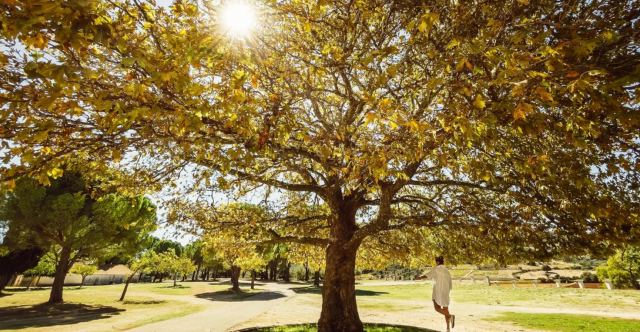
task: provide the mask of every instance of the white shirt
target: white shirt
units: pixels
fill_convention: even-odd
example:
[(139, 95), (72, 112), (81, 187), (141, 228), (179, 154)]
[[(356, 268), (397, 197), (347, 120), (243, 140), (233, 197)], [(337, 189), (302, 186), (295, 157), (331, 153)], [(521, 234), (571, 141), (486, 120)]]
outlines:
[(432, 294), (432, 298), (439, 306), (444, 307), (448, 307), (450, 302), (449, 294), (452, 287), (452, 281), (450, 273), (444, 265), (438, 265), (427, 273), (427, 277), (434, 280), (433, 290)]

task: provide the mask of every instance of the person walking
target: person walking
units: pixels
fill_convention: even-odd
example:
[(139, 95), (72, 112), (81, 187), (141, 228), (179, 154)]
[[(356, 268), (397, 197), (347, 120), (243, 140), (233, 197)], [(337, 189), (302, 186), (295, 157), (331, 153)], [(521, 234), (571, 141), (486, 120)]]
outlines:
[(451, 276), (448, 270), (444, 265), (444, 256), (439, 256), (435, 258), (436, 263), (436, 267), (434, 268), (426, 274), (426, 278), (434, 280), (432, 295), (432, 299), (434, 304), (434, 309), (439, 313), (445, 316), (445, 319), (447, 327), (447, 332), (449, 332), (450, 328), (455, 328), (455, 315), (450, 314), (448, 307), (450, 303), (450, 291), (452, 288), (452, 281)]

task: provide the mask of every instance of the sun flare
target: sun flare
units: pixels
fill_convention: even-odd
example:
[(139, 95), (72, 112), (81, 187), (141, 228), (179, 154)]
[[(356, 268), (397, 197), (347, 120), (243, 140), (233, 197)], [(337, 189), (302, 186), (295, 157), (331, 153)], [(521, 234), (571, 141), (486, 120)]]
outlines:
[(246, 38), (257, 28), (257, 17), (255, 8), (249, 3), (241, 1), (227, 1), (220, 10), (220, 14), (219, 20), (223, 28), (228, 35), (235, 38), (242, 39)]

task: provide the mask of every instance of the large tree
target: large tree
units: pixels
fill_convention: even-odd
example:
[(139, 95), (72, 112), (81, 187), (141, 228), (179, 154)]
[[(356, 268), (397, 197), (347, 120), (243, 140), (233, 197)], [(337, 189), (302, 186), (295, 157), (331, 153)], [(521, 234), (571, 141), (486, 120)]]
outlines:
[[(280, 223), (298, 225), (270, 235), (277, 239), (326, 247), (326, 261), (322, 311), (318, 326), (321, 331), (362, 331), (355, 299), (354, 272), (357, 249), (368, 238), (383, 243), (388, 234), (400, 239), (407, 229), (430, 240), (435, 249), (447, 248), (485, 254), (548, 256), (560, 251), (607, 250), (619, 243), (638, 242), (640, 125), (638, 107), (640, 56), (637, 45), (640, 4), (636, 1), (577, 0), (483, 1), (264, 1), (256, 4), (261, 21), (251, 36), (236, 40), (217, 24), (219, 8), (201, 1), (177, 1), (168, 9), (146, 1), (69, 1), (31, 0), (0, 4), (3, 45), (0, 49), (1, 137), (11, 165), (2, 169), (2, 178), (9, 181), (26, 172), (45, 181), (67, 157), (77, 153), (116, 163), (137, 175), (134, 179), (154, 185), (188, 170), (200, 189), (239, 189), (243, 191), (259, 186), (300, 193), (310, 202), (321, 200), (329, 210), (327, 218), (296, 219), (283, 216)], [(311, 232), (320, 224), (327, 232)]]
[(59, 303), (63, 301), (63, 288), (65, 276), (77, 261), (84, 258), (100, 258), (119, 252), (135, 252), (144, 240), (146, 235), (156, 228), (155, 206), (145, 197), (126, 197), (114, 194), (93, 197), (90, 187), (78, 173), (66, 172), (62, 176), (52, 181), (49, 186), (43, 186), (33, 179), (25, 177), (19, 179), (13, 191), (7, 193), (7, 197), (0, 207), (0, 216), (9, 222), (9, 229), (21, 232), (21, 236), (37, 243), (39, 247), (49, 249), (55, 257), (56, 267), (49, 303)]

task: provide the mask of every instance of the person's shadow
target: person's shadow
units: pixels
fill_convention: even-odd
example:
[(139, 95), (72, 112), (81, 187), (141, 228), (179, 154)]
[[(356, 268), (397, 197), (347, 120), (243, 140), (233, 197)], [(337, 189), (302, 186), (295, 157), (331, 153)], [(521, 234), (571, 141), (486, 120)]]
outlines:
[(73, 324), (100, 319), (108, 318), (116, 315), (126, 310), (108, 306), (94, 305), (96, 306), (74, 303), (68, 303), (51, 305), (46, 304), (16, 306), (0, 308), (0, 330), (5, 329), (18, 329)]

